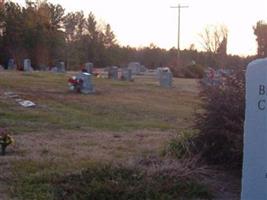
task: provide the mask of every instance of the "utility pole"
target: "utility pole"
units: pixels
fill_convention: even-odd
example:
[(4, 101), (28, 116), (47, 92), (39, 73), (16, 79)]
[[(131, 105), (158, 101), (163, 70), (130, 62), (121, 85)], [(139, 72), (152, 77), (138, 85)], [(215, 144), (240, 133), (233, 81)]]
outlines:
[(177, 47), (177, 65), (179, 64), (180, 58), (180, 18), (181, 8), (187, 8), (190, 6), (183, 6), (179, 4), (177, 5), (179, 6), (171, 6), (171, 8), (179, 9), (178, 10), (178, 32)]

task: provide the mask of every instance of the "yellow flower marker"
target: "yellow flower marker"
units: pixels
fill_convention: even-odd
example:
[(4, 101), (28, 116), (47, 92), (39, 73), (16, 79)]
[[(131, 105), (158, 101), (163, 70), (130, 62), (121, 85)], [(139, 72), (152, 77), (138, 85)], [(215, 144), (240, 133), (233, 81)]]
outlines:
[(8, 134), (8, 130), (3, 128), (0, 128), (0, 142), (2, 153), (2, 155), (5, 155), (5, 151), (7, 146), (14, 143), (16, 141)]

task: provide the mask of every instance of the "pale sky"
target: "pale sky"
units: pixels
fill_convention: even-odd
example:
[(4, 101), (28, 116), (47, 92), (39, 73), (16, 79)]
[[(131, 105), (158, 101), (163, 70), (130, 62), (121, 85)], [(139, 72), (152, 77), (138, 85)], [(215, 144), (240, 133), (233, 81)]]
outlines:
[[(109, 23), (117, 38), (120, 45), (128, 45), (136, 47), (143, 47), (153, 43), (162, 48), (168, 49), (172, 47), (177, 47), (177, 24), (178, 18), (177, 9), (171, 9), (170, 6), (176, 6), (179, 2), (175, 0), (73, 0), (48, 0), (52, 3), (59, 3), (65, 8), (67, 12), (72, 11), (83, 11), (87, 15), (91, 10), (98, 20)], [(228, 53), (242, 55), (247, 55), (256, 54), (257, 47), (252, 27), (260, 20), (267, 20), (267, 0), (184, 0), (180, 0), (179, 4), (189, 6), (189, 8), (182, 9), (181, 14), (181, 36), (180, 49), (188, 48), (192, 43), (201, 50), (201, 39), (199, 34), (203, 32), (206, 26), (211, 25), (222, 24), (228, 27), (229, 32), (228, 45)], [(25, 0), (16, 0), (15, 2), (23, 3)]]

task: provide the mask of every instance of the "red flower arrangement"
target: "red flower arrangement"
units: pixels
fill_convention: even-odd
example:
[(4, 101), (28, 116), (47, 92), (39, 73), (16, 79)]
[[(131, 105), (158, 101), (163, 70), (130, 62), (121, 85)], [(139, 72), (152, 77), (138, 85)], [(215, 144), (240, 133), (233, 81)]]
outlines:
[(78, 92), (81, 92), (81, 89), (83, 84), (83, 80), (81, 79), (76, 79), (78, 78), (74, 76), (70, 78), (69, 78), (68, 82), (69, 84), (70, 90)]

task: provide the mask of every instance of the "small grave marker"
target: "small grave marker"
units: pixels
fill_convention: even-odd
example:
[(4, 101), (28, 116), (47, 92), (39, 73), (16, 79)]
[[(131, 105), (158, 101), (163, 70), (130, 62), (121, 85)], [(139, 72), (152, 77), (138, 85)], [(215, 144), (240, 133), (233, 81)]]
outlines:
[(86, 71), (87, 72), (91, 74), (92, 74), (93, 70), (93, 65), (94, 67), (93, 63), (89, 62), (87, 62), (86, 64), (85, 62), (85, 67), (84, 67)]
[(51, 72), (58, 73), (65, 73), (66, 71), (65, 67), (65, 63), (63, 62), (58, 62), (55, 64), (57, 65), (51, 68)]
[(132, 70), (127, 68), (123, 68), (125, 69), (122, 69), (122, 74), (121, 78), (122, 80), (131, 81), (133, 80), (132, 75)]
[(117, 66), (113, 66), (109, 68), (108, 74), (108, 78), (114, 80), (118, 80), (118, 67)]
[(168, 71), (161, 71), (160, 74), (160, 85), (161, 87), (170, 88), (172, 87), (172, 79), (173, 77), (172, 72)]
[(141, 73), (142, 68), (139, 62), (130, 62), (128, 65), (128, 69), (131, 69), (132, 70), (132, 74), (135, 75), (137, 75)]
[(65, 67), (65, 63), (63, 62), (59, 62), (57, 66), (57, 72), (64, 73), (66, 71)]
[(15, 60), (13, 59), (9, 59), (8, 64), (8, 70), (15, 70), (16, 68)]
[(33, 70), (31, 64), (31, 60), (29, 59), (24, 59), (23, 66), (23, 70), (28, 72)]

